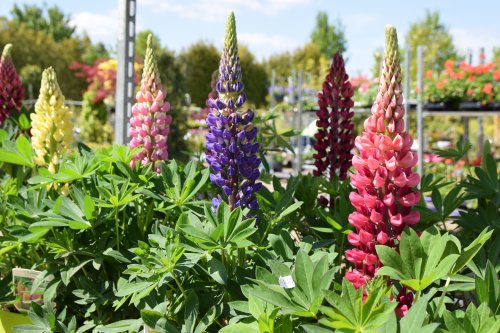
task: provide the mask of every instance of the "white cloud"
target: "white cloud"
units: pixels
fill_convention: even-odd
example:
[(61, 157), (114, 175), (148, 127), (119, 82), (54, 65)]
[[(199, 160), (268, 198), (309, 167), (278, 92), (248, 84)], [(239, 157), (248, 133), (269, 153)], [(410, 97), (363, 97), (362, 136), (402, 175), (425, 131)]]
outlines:
[(118, 10), (114, 9), (105, 14), (94, 13), (86, 11), (80, 12), (75, 14), (71, 20), (71, 24), (77, 27), (77, 31), (80, 33), (86, 32), (92, 39), (96, 39), (101, 40), (116, 36), (118, 29)]
[(290, 50), (295, 48), (301, 45), (300, 42), (289, 37), (280, 35), (271, 35), (263, 33), (239, 33), (238, 36), (238, 40), (246, 44), (252, 45), (256, 45), (269, 47), (278, 50)]
[(274, 16), (285, 10), (298, 6), (307, 4), (314, 0), (194, 0), (190, 1), (172, 0), (138, 0), (138, 4), (147, 6), (154, 10), (174, 13), (190, 19), (209, 21), (216, 21), (223, 22), (226, 18), (226, 13), (230, 10), (248, 10), (261, 13), (270, 16)]
[(464, 53), (464, 54), (470, 49), (473, 53), (477, 55), (481, 47), (485, 48), (487, 52), (493, 48), (493, 47), (500, 46), (500, 37), (497, 32), (489, 29), (483, 29), (485, 28), (476, 29), (450, 28), (450, 32), (453, 37), (454, 42), (459, 52)]

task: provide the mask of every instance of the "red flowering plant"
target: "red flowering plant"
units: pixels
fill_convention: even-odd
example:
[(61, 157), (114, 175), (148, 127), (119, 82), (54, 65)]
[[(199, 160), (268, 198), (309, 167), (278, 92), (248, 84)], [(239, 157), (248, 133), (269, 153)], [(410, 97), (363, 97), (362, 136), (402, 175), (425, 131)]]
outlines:
[(445, 69), (440, 73), (434, 72), (431, 70), (425, 71), (424, 99), (430, 102), (435, 103), (443, 102), (449, 106), (454, 107), (458, 107), (458, 104), (464, 100), (466, 88), (465, 87), (465, 78), (466, 74), (464, 70), (457, 67), (454, 60), (447, 60), (444, 65)]

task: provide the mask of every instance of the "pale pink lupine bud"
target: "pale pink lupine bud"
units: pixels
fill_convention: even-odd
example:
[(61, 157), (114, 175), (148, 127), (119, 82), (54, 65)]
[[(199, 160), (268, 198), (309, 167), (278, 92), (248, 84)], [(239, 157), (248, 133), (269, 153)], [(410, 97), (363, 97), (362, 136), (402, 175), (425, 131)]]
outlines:
[(167, 137), (169, 133), (169, 126), (171, 118), (167, 113), (171, 105), (164, 100), (165, 96), (165, 91), (161, 83), (154, 51), (152, 43), (152, 35), (148, 35), (147, 47), (140, 90), (136, 95), (136, 103), (133, 107), (133, 116), (130, 121), (133, 131), (130, 132), (132, 136), (130, 147), (137, 147), (142, 146), (142, 150), (133, 157), (131, 165), (135, 168), (136, 162), (140, 160), (143, 167), (150, 163), (155, 163), (155, 171), (161, 171), (160, 163), (167, 158)]

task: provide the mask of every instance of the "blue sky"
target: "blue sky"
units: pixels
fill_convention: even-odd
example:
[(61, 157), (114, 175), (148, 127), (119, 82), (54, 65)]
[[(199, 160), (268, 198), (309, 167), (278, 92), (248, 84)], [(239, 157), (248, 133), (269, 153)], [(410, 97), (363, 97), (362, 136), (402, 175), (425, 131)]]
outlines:
[[(500, 21), (497, 16), (500, 11), (500, 0), (415, 0), (409, 1), (383, 0), (185, 0), (137, 0), (137, 26), (139, 30), (152, 29), (160, 38), (163, 45), (171, 49), (178, 51), (199, 40), (209, 41), (220, 47), (222, 43), (227, 10), (233, 10), (236, 16), (239, 41), (246, 44), (259, 60), (275, 53), (286, 50), (291, 50), (306, 43), (314, 26), (316, 13), (321, 10), (327, 12), (331, 21), (338, 18), (343, 22), (348, 42), (347, 59), (347, 68), (350, 73), (368, 72), (373, 62), (372, 54), (374, 50), (383, 46), (384, 38), (384, 26), (390, 23), (398, 29), (400, 44), (404, 43), (404, 37), (411, 23), (423, 17), (426, 9), (439, 10), (443, 21), (451, 31), (457, 48), (464, 53), (470, 47), (477, 56), (479, 47), (485, 47), (488, 57), (494, 46), (500, 46)], [(70, 15), (79, 32), (86, 31), (94, 41), (101, 41), (110, 45), (116, 45), (118, 0), (0, 0), (0, 15), (8, 15), (14, 3), (56, 4)]]

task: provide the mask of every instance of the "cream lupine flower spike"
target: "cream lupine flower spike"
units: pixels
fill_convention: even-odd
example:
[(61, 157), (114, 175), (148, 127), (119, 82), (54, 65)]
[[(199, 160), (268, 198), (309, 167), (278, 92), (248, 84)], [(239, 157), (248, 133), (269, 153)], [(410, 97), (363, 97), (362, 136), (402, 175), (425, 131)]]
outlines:
[(61, 158), (69, 148), (73, 140), (73, 132), (72, 113), (65, 104), (65, 99), (59, 87), (54, 69), (50, 67), (43, 72), (39, 97), (35, 105), (35, 113), (31, 114), (32, 126), (32, 137), (31, 139), (33, 148), (35, 152), (35, 163), (41, 166), (48, 166), (48, 170), (52, 173), (56, 172)]

